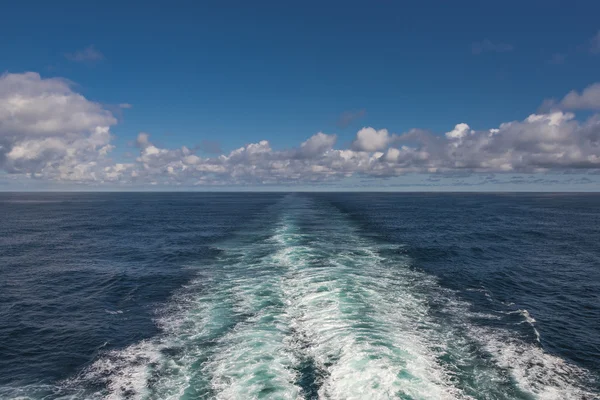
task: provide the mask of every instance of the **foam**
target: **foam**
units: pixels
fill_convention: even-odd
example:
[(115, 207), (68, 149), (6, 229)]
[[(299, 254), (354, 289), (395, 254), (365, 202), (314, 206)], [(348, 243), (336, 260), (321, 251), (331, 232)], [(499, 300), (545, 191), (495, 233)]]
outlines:
[[(211, 278), (210, 289), (200, 296), (192, 290), (186, 290), (178, 310), (168, 310), (160, 321), (160, 325), (170, 338), (176, 338), (182, 346), (181, 356), (177, 357), (178, 373), (164, 379), (153, 389), (160, 399), (171, 393), (184, 393), (190, 397), (226, 399), (241, 398), (257, 398), (268, 395), (284, 399), (299, 399), (300, 389), (295, 383), (296, 379), (294, 368), (296, 361), (290, 351), (286, 351), (286, 326), (281, 308), (283, 304), (278, 298), (278, 276), (273, 270), (273, 245), (277, 241), (272, 237), (260, 242), (234, 242), (223, 246), (223, 263), (219, 265), (220, 275)], [(206, 285), (207, 276), (198, 280)]]
[[(233, 295), (236, 313), (250, 316), (245, 320), (239, 323), (225, 335), (219, 338), (212, 356), (203, 366), (203, 372), (210, 377), (210, 385), (216, 399), (259, 398), (264, 397), (286, 399), (299, 399), (301, 390), (295, 383), (297, 379), (294, 367), (298, 362), (286, 344), (285, 339), (288, 334), (288, 326), (285, 317), (278, 284), (279, 280), (277, 274), (272, 273), (268, 276), (250, 275), (237, 278), (234, 283), (235, 289)], [(247, 266), (258, 271), (264, 268), (271, 270), (273, 266), (271, 256), (267, 256)]]
[[(310, 247), (303, 245), (294, 246), (294, 242), (301, 243), (309, 239), (290, 230), (290, 234), (280, 232), (279, 239), (287, 246), (277, 257), (290, 270), (283, 282), (286, 302), (294, 331), (298, 334), (299, 353), (311, 358), (322, 372), (323, 380), (320, 384), (319, 397), (328, 399), (391, 398), (395, 397), (452, 399), (469, 397), (450, 384), (450, 373), (435, 360), (443, 350), (435, 350), (444, 344), (434, 343), (421, 333), (434, 324), (427, 320), (427, 309), (423, 299), (416, 298), (409, 290), (390, 291), (392, 284), (401, 284), (403, 278), (381, 267), (378, 252), (345, 231), (343, 238), (329, 236), (322, 246), (332, 246), (337, 239), (345, 250), (329, 252), (328, 259), (322, 259), (326, 249), (319, 246), (317, 241)], [(292, 223), (288, 222), (282, 230), (288, 229)]]
[(209, 357), (211, 349), (206, 343), (220, 336), (223, 330), (233, 324), (233, 313), (230, 299), (233, 283), (214, 287), (206, 291), (207, 281), (224, 282), (222, 278), (203, 274), (199, 274), (197, 278), (179, 290), (165, 307), (157, 311), (156, 322), (162, 333), (154, 338), (142, 341), (122, 349), (105, 352), (91, 365), (82, 371), (79, 375), (64, 382), (66, 388), (86, 387), (100, 383), (106, 388), (99, 392), (86, 395), (86, 398), (121, 399), (179, 399), (189, 388), (198, 373), (196, 363)]
[(214, 398), (219, 399), (259, 398), (266, 395), (281, 399), (300, 399), (300, 389), (295, 383), (297, 378), (294, 372), (294, 366), (297, 362), (286, 347), (284, 341), (284, 334), (276, 327), (272, 327), (260, 320), (271, 321), (272, 313), (266, 312), (258, 315), (251, 320), (238, 327), (221, 339), (214, 357), (204, 365), (204, 371), (211, 376), (211, 385), (214, 392)]
[[(540, 334), (534, 326), (536, 321), (527, 310), (521, 309), (513, 311), (496, 311), (496, 313), (521, 315), (524, 320), (518, 324), (526, 323), (532, 326), (536, 335), (536, 342), (531, 343), (521, 338), (512, 331), (498, 328), (494, 329), (473, 324), (468, 321), (473, 318), (481, 318), (481, 314), (470, 311), (469, 304), (455, 299), (449, 301), (448, 311), (451, 315), (448, 327), (464, 327), (459, 341), (474, 342), (479, 350), (487, 353), (490, 357), (487, 368), (484, 372), (483, 380), (479, 379), (477, 387), (490, 389), (490, 383), (504, 380), (506, 384), (516, 385), (516, 390), (511, 388), (513, 397), (530, 396), (542, 400), (551, 400), (572, 399), (587, 400), (597, 398), (588, 388), (587, 384), (591, 380), (589, 372), (561, 358), (546, 352), (540, 345)], [(503, 377), (504, 373), (508, 373), (510, 381)]]
[(530, 314), (527, 310), (523, 309), (523, 310), (519, 309), (517, 312), (525, 318), (524, 322), (529, 324), (535, 333), (538, 344), (541, 340), (539, 331), (536, 329), (535, 325), (536, 321)]
[(472, 327), (470, 329), (472, 335), (479, 340), (484, 349), (490, 353), (498, 366), (509, 371), (519, 387), (523, 390), (534, 395), (540, 400), (587, 399), (598, 398), (587, 389), (582, 381), (589, 375), (587, 371), (545, 351), (538, 345), (531, 344), (509, 335), (508, 332)]
[(158, 347), (154, 343), (146, 341), (142, 341), (123, 350), (109, 352), (97, 361), (89, 368), (85, 372), (85, 379), (105, 383), (108, 393), (102, 398), (109, 400), (126, 398), (131, 399), (141, 399), (148, 394), (147, 389), (147, 382), (153, 366), (160, 360), (160, 352)]

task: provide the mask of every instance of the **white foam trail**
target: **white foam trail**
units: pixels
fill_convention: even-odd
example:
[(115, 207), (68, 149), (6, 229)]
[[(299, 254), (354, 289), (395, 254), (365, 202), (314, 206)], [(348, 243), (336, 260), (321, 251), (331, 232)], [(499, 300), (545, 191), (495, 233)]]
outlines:
[(204, 342), (214, 336), (228, 323), (227, 302), (219, 293), (210, 292), (200, 296), (191, 295), (201, 282), (206, 283), (202, 278), (192, 282), (180, 291), (164, 311), (165, 316), (157, 321), (164, 332), (157, 337), (139, 342), (120, 350), (115, 350), (105, 353), (78, 376), (65, 382), (65, 386), (69, 388), (101, 383), (106, 387), (103, 391), (85, 396), (88, 398), (101, 398), (109, 400), (126, 399), (179, 399), (185, 392), (193, 375), (193, 366), (195, 362), (205, 356), (206, 348)]
[[(324, 375), (319, 391), (320, 399), (384, 399), (401, 397), (415, 399), (456, 399), (469, 397), (452, 385), (450, 373), (436, 359), (444, 353), (443, 343), (436, 343), (426, 332), (434, 328), (434, 324), (427, 316), (427, 306), (423, 298), (419, 298), (407, 288), (412, 283), (393, 271), (381, 267), (380, 259), (368, 245), (359, 241), (345, 225), (344, 238), (337, 237), (347, 248), (327, 249), (336, 245), (332, 236), (319, 245), (317, 240), (326, 238), (305, 237), (294, 232), (292, 221), (282, 228), (279, 238), (286, 247), (279, 255), (280, 260), (290, 270), (283, 286), (292, 326), (299, 336), (298, 343), (308, 343), (307, 353)], [(312, 239), (317, 241), (306, 247), (301, 242)]]
[[(283, 343), (284, 332), (267, 332), (273, 325), (268, 315), (255, 315), (265, 304), (262, 300), (273, 301), (272, 296), (262, 296), (267, 288), (263, 283), (276, 278), (256, 254), (267, 253), (273, 241), (245, 244), (243, 240), (224, 247), (223, 263), (208, 269), (179, 291), (162, 311), (156, 321), (162, 332), (157, 337), (137, 343), (124, 349), (107, 352), (77, 377), (64, 383), (69, 387), (87, 386), (91, 383), (102, 383), (106, 388), (94, 398), (117, 399), (178, 399), (183, 397), (196, 398), (235, 398), (234, 394), (248, 393), (248, 387), (242, 383), (251, 381), (251, 375), (263, 373), (259, 366), (254, 370), (248, 366), (262, 359), (264, 369), (269, 370), (276, 376), (273, 380), (283, 387), (284, 380), (290, 387), (282, 389), (287, 393), (299, 392), (291, 383), (294, 377), (280, 380), (291, 361), (274, 356), (261, 358), (259, 354), (278, 353), (277, 343)], [(234, 366), (238, 368), (237, 375), (226, 375)], [(271, 346), (266, 346), (261, 350), (260, 343), (271, 342)], [(242, 356), (247, 356), (248, 365), (243, 365)], [(260, 339), (261, 329), (266, 330)], [(251, 317), (244, 321), (245, 314)], [(251, 342), (254, 333), (256, 341)], [(254, 326), (261, 321), (262, 325)]]
[[(456, 326), (461, 326), (465, 328), (463, 334), (464, 340), (473, 340), (480, 348), (491, 356), (490, 362), (492, 367), (496, 367), (501, 371), (507, 371), (521, 393), (515, 392), (505, 398), (522, 398), (523, 394), (541, 400), (589, 400), (598, 398), (598, 395), (593, 393), (587, 388), (585, 383), (590, 377), (589, 372), (561, 358), (545, 352), (539, 343), (539, 333), (533, 324), (537, 321), (527, 311), (520, 309), (502, 314), (518, 314), (524, 317), (524, 322), (532, 326), (536, 335), (537, 343), (529, 343), (520, 338), (513, 332), (507, 330), (486, 328), (469, 323), (470, 318), (481, 318), (480, 313), (471, 312), (467, 303), (452, 298), (448, 310), (451, 315), (448, 321), (449, 327)], [(491, 383), (489, 379), (480, 380), (476, 387), (485, 387)], [(492, 381), (498, 380), (496, 376)]]
[(108, 391), (102, 398), (108, 400), (127, 399), (140, 399), (145, 398), (148, 394), (147, 382), (151, 373), (152, 366), (159, 362), (161, 356), (159, 349), (154, 343), (147, 341), (142, 341), (123, 350), (113, 351), (106, 354), (86, 370), (84, 378), (88, 381), (104, 382)]
[[(261, 398), (300, 399), (301, 390), (295, 383), (297, 377), (293, 367), (298, 363), (286, 343), (289, 328), (284, 314), (279, 285), (279, 277), (276, 273), (242, 277), (234, 281), (237, 312), (250, 315), (248, 319), (238, 324), (235, 328), (219, 339), (212, 357), (204, 366), (203, 370), (211, 379), (211, 385), (216, 399), (257, 399)], [(270, 267), (273, 258), (269, 256), (258, 261), (257, 265), (248, 267), (259, 270)]]
[(541, 400), (586, 399), (595, 399), (599, 396), (591, 392), (582, 384), (581, 380), (588, 376), (588, 372), (560, 358), (545, 352), (541, 347), (527, 343), (502, 331), (471, 327), (471, 333), (493, 357), (495, 363), (500, 367), (508, 370), (520, 388)]
[[(155, 387), (155, 398), (166, 398), (164, 394), (174, 394), (174, 398), (184, 394), (189, 397), (224, 399), (259, 398), (299, 399), (301, 390), (295, 383), (296, 375), (294, 368), (297, 361), (286, 344), (286, 339), (289, 334), (281, 299), (278, 268), (273, 262), (273, 246), (277, 244), (271, 237), (259, 242), (252, 240), (245, 242), (236, 241), (223, 247), (225, 264), (220, 266), (224, 272), (219, 278), (209, 296), (193, 297), (198, 304), (191, 311), (171, 313), (167, 315), (180, 315), (172, 321), (163, 322), (164, 329), (170, 332), (169, 337), (178, 338), (182, 343), (184, 357), (179, 358), (180, 371), (172, 377), (167, 377)], [(192, 322), (181, 324), (182, 314)], [(211, 338), (208, 350), (207, 338)], [(186, 388), (177, 392), (175, 388)]]
[(205, 366), (205, 371), (212, 376), (211, 383), (216, 399), (240, 399), (244, 398), (255, 399), (261, 398), (300, 399), (300, 388), (295, 385), (296, 375), (293, 370), (296, 361), (285, 345), (284, 336), (277, 327), (269, 327), (272, 317), (266, 313), (258, 316), (238, 327), (219, 341), (219, 350), (215, 355)]
[[(206, 395), (207, 391), (205, 380), (198, 376), (201, 363), (205, 361), (210, 355), (213, 347), (210, 343), (222, 335), (227, 329), (235, 324), (235, 317), (232, 302), (232, 285), (228, 283), (213, 286), (209, 281), (213, 280), (206, 276), (200, 276), (177, 295), (169, 307), (164, 310), (161, 317), (157, 321), (164, 333), (159, 342), (163, 356), (157, 369), (155, 381), (151, 383), (152, 387), (151, 399), (177, 399), (188, 396), (193, 397), (200, 394)], [(213, 279), (221, 281), (222, 277)]]

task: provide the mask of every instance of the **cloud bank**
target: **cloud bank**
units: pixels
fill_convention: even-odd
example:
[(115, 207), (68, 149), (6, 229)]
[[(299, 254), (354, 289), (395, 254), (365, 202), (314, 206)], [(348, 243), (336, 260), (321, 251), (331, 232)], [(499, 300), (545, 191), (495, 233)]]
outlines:
[[(76, 92), (68, 81), (56, 78), (44, 79), (37, 73), (0, 75), (0, 168), (7, 177), (100, 185), (106, 183), (129, 185), (246, 185), (330, 182), (353, 176), (365, 178), (400, 176), (407, 173), (452, 174), (494, 173), (498, 172), (535, 173), (551, 171), (600, 171), (600, 115), (593, 115), (584, 121), (578, 121), (569, 110), (582, 109), (600, 109), (597, 94), (600, 88), (598, 83), (580, 92), (571, 92), (547, 112), (534, 114), (520, 121), (507, 122), (489, 130), (475, 130), (462, 121), (442, 135), (417, 128), (400, 134), (391, 134), (388, 130), (365, 127), (358, 131), (350, 148), (336, 148), (337, 135), (318, 132), (295, 147), (286, 149), (273, 149), (268, 140), (251, 143), (229, 152), (205, 156), (196, 153), (203, 147), (163, 148), (154, 144), (149, 133), (139, 133), (135, 143), (138, 153), (134, 160), (126, 163), (114, 161), (111, 157), (114, 147), (111, 129), (118, 121), (109, 110)], [(221, 150), (215, 144), (213, 150)]]

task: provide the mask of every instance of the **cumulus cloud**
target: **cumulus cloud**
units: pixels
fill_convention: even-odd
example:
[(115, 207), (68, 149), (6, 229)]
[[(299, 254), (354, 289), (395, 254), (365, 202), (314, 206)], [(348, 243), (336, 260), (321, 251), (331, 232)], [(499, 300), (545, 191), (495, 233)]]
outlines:
[(356, 138), (353, 143), (353, 149), (360, 151), (365, 151), (370, 152), (382, 150), (386, 148), (392, 139), (387, 130), (386, 129), (376, 130), (371, 127), (366, 127), (357, 132)]
[(98, 62), (104, 59), (104, 55), (99, 51), (92, 45), (91, 45), (83, 49), (72, 53), (66, 53), (65, 56), (68, 60), (76, 62)]
[(320, 155), (331, 149), (334, 145), (337, 139), (337, 135), (329, 135), (319, 132), (311, 137), (307, 140), (301, 144), (300, 149), (301, 154), (307, 157), (312, 157)]
[(465, 123), (459, 123), (461, 124), (457, 124), (453, 130), (445, 133), (445, 136), (449, 139), (461, 139), (465, 137), (470, 133), (472, 132), (470, 129), (469, 125)]
[(149, 134), (144, 132), (140, 132), (137, 136), (136, 141), (135, 143), (138, 148), (144, 149), (150, 145), (149, 139), (150, 135)]
[(600, 83), (596, 83), (587, 87), (580, 93), (573, 91), (569, 92), (562, 100), (560, 104), (563, 108), (572, 110), (581, 109), (600, 110)]
[[(409, 173), (444, 174), (448, 176), (466, 176), (473, 173), (491, 174), (497, 172), (532, 173), (551, 171), (600, 171), (600, 115), (594, 115), (583, 121), (576, 120), (574, 114), (557, 108), (531, 115), (522, 120), (503, 123), (493, 129), (477, 130), (462, 121), (442, 134), (419, 129), (412, 129), (400, 135), (392, 135), (385, 129), (363, 128), (358, 131), (350, 148), (336, 148), (337, 135), (318, 132), (290, 149), (274, 149), (268, 140), (250, 143), (226, 153), (197, 155), (201, 147), (166, 148), (154, 143), (150, 134), (141, 131), (134, 142), (139, 154), (127, 162), (114, 161), (109, 157), (113, 149), (111, 127), (117, 123), (115, 117), (102, 106), (75, 92), (69, 82), (59, 79), (44, 79), (35, 73), (5, 74), (0, 77), (0, 169), (10, 176), (98, 184), (109, 182), (124, 185), (150, 184), (165, 185), (241, 185), (315, 183), (331, 182), (352, 176), (365, 178), (399, 176)], [(560, 102), (565, 108), (593, 108), (596, 86), (590, 86), (581, 93), (569, 94)]]
[(477, 55), (481, 54), (485, 52), (494, 52), (499, 53), (510, 52), (515, 48), (511, 44), (499, 42), (494, 43), (488, 39), (485, 39), (482, 41), (472, 43), (471, 49), (473, 54)]
[(554, 99), (546, 99), (540, 108), (541, 112), (547, 112), (553, 110), (600, 110), (600, 83), (595, 83), (585, 88), (580, 92), (574, 90), (565, 95), (562, 100), (558, 102)]
[(112, 150), (110, 129), (117, 121), (111, 113), (98, 104), (90, 101), (72, 90), (68, 81), (57, 79), (42, 79), (38, 73), (27, 73), (23, 74), (4, 74), (0, 76), (0, 167), (9, 172), (29, 174), (29, 176), (69, 180), (94, 179), (94, 171), (100, 164), (108, 162), (107, 155)]
[(87, 100), (82, 96), (72, 91), (71, 86), (68, 81), (57, 79), (42, 79), (38, 73), (26, 73), (24, 74), (4, 74), (0, 76), (0, 135), (35, 136), (69, 135), (91, 130), (97, 127), (104, 127), (113, 125), (117, 122), (113, 115), (98, 104)]
[(395, 162), (400, 164), (405, 171), (426, 172), (445, 172), (454, 171), (489, 172), (515, 171), (524, 172), (537, 172), (560, 168), (600, 168), (600, 120), (595, 116), (583, 123), (576, 121), (573, 114), (558, 111), (547, 114), (533, 114), (522, 121), (515, 121), (501, 124), (498, 128), (480, 131), (470, 130), (467, 124), (459, 124), (443, 138), (428, 134), (423, 134), (418, 138), (416, 145), (399, 149), (400, 153)]

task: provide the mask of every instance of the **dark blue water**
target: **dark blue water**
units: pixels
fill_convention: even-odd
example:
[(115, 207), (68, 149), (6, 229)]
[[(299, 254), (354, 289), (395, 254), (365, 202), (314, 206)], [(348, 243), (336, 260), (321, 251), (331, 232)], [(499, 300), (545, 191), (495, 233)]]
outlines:
[(600, 353), (600, 196), (591, 194), (476, 194), (282, 193), (260, 194), (139, 193), (49, 194), (0, 193), (0, 398), (126, 398), (137, 399), (249, 398), (552, 399), (599, 399)]

